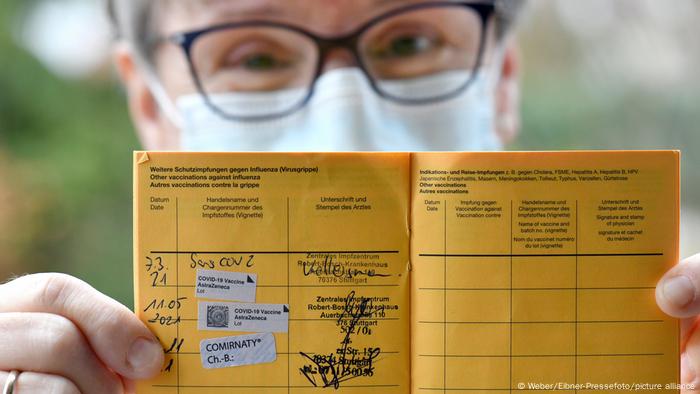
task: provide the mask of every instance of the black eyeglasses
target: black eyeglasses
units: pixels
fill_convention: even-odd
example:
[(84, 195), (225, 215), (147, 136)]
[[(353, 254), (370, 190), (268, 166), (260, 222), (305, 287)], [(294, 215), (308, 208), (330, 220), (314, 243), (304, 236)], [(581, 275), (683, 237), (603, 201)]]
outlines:
[(196, 88), (206, 104), (215, 112), (226, 119), (242, 121), (268, 120), (286, 116), (304, 107), (310, 100), (326, 59), (331, 50), (341, 48), (350, 51), (376, 93), (386, 99), (405, 105), (425, 104), (449, 99), (459, 95), (469, 88), (482, 63), (490, 17), (495, 11), (494, 3), (444, 1), (413, 4), (392, 10), (372, 19), (350, 34), (340, 37), (322, 37), (295, 25), (261, 20), (228, 23), (170, 36), (165, 39), (180, 46), (186, 57)]

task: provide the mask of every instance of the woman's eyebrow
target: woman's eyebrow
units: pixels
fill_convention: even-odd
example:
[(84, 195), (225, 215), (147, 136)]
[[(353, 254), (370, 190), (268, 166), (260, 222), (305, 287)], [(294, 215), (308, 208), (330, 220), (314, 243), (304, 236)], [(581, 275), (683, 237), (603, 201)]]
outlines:
[[(431, 1), (427, 0), (423, 1), (419, 0), (408, 1), (404, 0), (374, 0), (373, 5), (373, 6), (378, 7), (394, 5), (405, 4), (410, 3), (408, 4), (415, 3), (428, 3)], [(452, 0), (447, 0), (450, 1)]]
[(404, 0), (375, 0), (374, 5), (377, 6), (382, 6), (389, 5), (397, 3), (403, 3), (406, 1)]
[(247, 17), (276, 16), (281, 16), (289, 14), (289, 6), (281, 6), (277, 1), (259, 0), (238, 0), (234, 1), (226, 0), (201, 0), (199, 4), (206, 7), (210, 11), (216, 12), (217, 15), (225, 17)]

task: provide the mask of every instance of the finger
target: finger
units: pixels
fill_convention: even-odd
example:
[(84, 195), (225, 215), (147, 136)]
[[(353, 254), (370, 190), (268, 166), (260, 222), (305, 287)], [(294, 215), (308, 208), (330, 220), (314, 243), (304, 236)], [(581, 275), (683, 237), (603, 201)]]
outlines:
[[(80, 392), (75, 384), (68, 379), (57, 375), (45, 374), (33, 372), (21, 372), (17, 378), (14, 388), (13, 394), (80, 394)], [(3, 387), (10, 373), (0, 371), (0, 387)]]
[(681, 351), (685, 351), (686, 344), (690, 338), (692, 333), (696, 330), (696, 327), (698, 323), (698, 319), (695, 317), (691, 317), (693, 318), (680, 319), (680, 333), (681, 347)]
[(124, 386), (124, 390), (125, 394), (136, 394), (136, 381), (129, 379), (123, 379), (122, 382)]
[(656, 291), (656, 297), (658, 305), (663, 311), (672, 316), (680, 318), (686, 318), (700, 314), (700, 269), (700, 255), (696, 255), (685, 260), (666, 273), (657, 286)]
[[(688, 345), (698, 329), (698, 321), (697, 317), (693, 317), (680, 320), (681, 341), (681, 359), (680, 366), (681, 370), (680, 377), (680, 382), (685, 385), (681, 389), (681, 394), (695, 393), (699, 386), (697, 381), (697, 375), (694, 364), (691, 361), (691, 357), (687, 351)], [(696, 352), (696, 349), (690, 352)], [(697, 337), (694, 341), (698, 341)], [(690, 346), (695, 347), (696, 345)]]
[(144, 324), (127, 308), (116, 301), (99, 292), (81, 280), (62, 274), (35, 274), (22, 277), (0, 286), (0, 312), (33, 312), (57, 314), (68, 318), (81, 330), (100, 359), (110, 368), (123, 376), (134, 379), (141, 379), (153, 377), (160, 371), (164, 358), (162, 346)]
[(695, 371), (693, 364), (690, 359), (691, 356), (687, 353), (683, 353), (681, 356), (681, 384), (686, 385), (694, 384), (697, 378), (697, 375)]
[(124, 394), (136, 394), (136, 382), (135, 380), (127, 379), (122, 379), (122, 383), (124, 386)]
[(123, 388), (120, 378), (105, 367), (93, 352), (80, 331), (70, 320), (58, 315), (39, 313), (0, 313), (0, 350), (0, 370), (16, 370), (51, 374), (65, 377), (75, 383), (81, 392), (86, 393), (96, 392), (122, 394)]
[(681, 357), (681, 383), (692, 386), (683, 389), (692, 392), (700, 387), (700, 375), (698, 375), (698, 371), (700, 371), (700, 331), (696, 324), (685, 342), (685, 350)]

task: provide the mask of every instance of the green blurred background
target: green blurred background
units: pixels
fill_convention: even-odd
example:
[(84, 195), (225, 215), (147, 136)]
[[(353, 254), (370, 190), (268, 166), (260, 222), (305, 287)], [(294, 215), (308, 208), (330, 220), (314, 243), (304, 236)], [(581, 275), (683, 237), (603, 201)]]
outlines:
[[(45, 271), (67, 272), (79, 277), (127, 305), (132, 306), (131, 150), (139, 149), (122, 94), (109, 62), (109, 31), (98, 0), (2, 0), (0, 10), (0, 279), (16, 274)], [(682, 255), (700, 252), (700, 149), (700, 46), (696, 43), (700, 33), (700, 1), (692, 0), (665, 2), (654, 0), (532, 0), (518, 31), (523, 58), (523, 133), (511, 149), (606, 149), (675, 148), (683, 150), (683, 192)]]

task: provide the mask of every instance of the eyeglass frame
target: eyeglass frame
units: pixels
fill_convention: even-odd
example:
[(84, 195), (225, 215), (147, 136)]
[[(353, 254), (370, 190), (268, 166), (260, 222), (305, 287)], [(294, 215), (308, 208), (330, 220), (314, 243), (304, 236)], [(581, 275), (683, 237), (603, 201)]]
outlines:
[[(495, 2), (479, 1), (438, 1), (434, 2), (418, 3), (393, 9), (372, 18), (350, 33), (336, 37), (324, 37), (293, 24), (263, 20), (253, 20), (218, 24), (201, 29), (176, 33), (160, 38), (155, 43), (167, 41), (180, 47), (187, 60), (189, 70), (199, 94), (210, 109), (225, 119), (233, 121), (265, 121), (283, 118), (292, 114), (305, 107), (314, 95), (317, 82), (323, 73), (323, 66), (330, 51), (337, 48), (343, 48), (350, 51), (358, 66), (369, 82), (374, 92), (383, 98), (404, 105), (425, 105), (447, 100), (458, 96), (468, 89), (478, 75), (482, 65), (490, 19), (496, 10)], [(225, 112), (212, 102), (198, 74), (193, 57), (193, 47), (198, 38), (214, 32), (247, 27), (269, 27), (290, 30), (308, 38), (315, 43), (319, 55), (314, 75), (304, 99), (288, 109), (275, 114), (244, 116), (231, 115)], [(469, 8), (479, 16), (481, 24), (481, 32), (474, 70), (467, 81), (455, 91), (431, 98), (419, 99), (411, 99), (395, 97), (385, 92), (378, 86), (377, 81), (371, 74), (358, 48), (359, 41), (364, 33), (385, 19), (408, 12), (429, 8), (441, 8), (443, 7), (458, 7)]]

